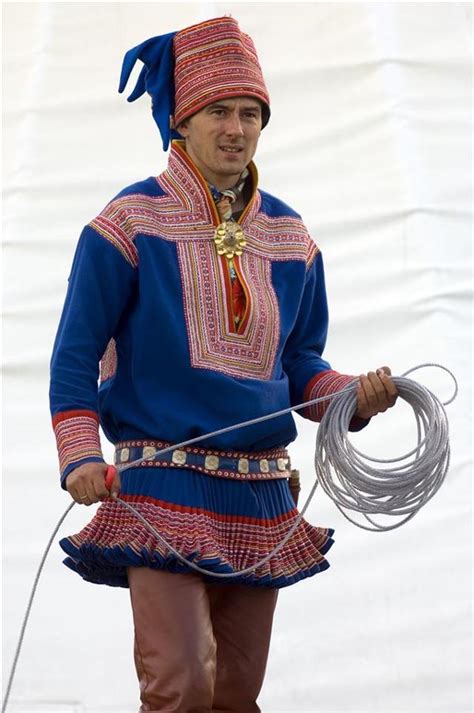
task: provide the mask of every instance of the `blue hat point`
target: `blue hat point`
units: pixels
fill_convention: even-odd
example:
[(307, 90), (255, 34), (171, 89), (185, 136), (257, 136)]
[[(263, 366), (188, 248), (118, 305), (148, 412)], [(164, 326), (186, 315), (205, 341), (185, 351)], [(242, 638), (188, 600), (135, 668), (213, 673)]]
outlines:
[(143, 65), (135, 86), (126, 101), (132, 102), (139, 98), (146, 92), (152, 97), (152, 115), (159, 129), (163, 142), (163, 149), (167, 150), (171, 139), (180, 136), (170, 126), (170, 118), (174, 113), (175, 98), (174, 75), (174, 62), (173, 41), (176, 31), (164, 35), (150, 38), (126, 52), (123, 61), (118, 92), (123, 93), (137, 60), (141, 60)]

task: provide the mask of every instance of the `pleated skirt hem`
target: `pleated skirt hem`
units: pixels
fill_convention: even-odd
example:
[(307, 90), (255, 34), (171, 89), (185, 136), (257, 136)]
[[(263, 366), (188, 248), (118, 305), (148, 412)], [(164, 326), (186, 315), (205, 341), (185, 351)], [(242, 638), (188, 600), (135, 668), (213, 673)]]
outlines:
[[(282, 588), (326, 570), (330, 566), (325, 556), (333, 543), (333, 529), (314, 527), (303, 519), (287, 543), (269, 561), (246, 574), (228, 578), (212, 577), (217, 573), (235, 573), (254, 566), (263, 559), (280, 543), (299, 515), (290, 494), (287, 481), (227, 483), (196, 473), (187, 472), (176, 489), (176, 477), (162, 471), (154, 481), (140, 480), (144, 476), (131, 474), (122, 484), (123, 488), (119, 497), (135, 507), (140, 513), (183, 557), (209, 572), (207, 579), (224, 583), (237, 583), (255, 586)], [(141, 566), (178, 573), (193, 572), (192, 568), (183, 563), (126, 508), (117, 501), (111, 499), (101, 504), (91, 522), (79, 533), (62, 539), (60, 545), (67, 555), (65, 564), (87, 581), (111, 586), (128, 587), (127, 568)]]

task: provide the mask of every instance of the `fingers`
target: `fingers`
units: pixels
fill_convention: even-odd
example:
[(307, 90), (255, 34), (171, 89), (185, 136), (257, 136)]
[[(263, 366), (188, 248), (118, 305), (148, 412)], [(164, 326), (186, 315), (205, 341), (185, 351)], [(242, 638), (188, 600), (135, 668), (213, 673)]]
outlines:
[(359, 376), (358, 401), (358, 410), (364, 414), (363, 418), (370, 418), (385, 409), (382, 395), (385, 391), (380, 378), (373, 372), (368, 372), (367, 376), (363, 374)]
[(375, 372), (368, 372), (367, 375), (362, 374), (359, 378), (359, 385), (357, 391), (357, 410), (356, 415), (362, 418), (367, 419), (385, 411), (394, 405), (398, 395), (398, 392), (395, 385), (390, 377), (391, 371), (388, 367), (382, 367)]
[(74, 496), (73, 494), (73, 499), (79, 504), (87, 505), (87, 506), (92, 504), (92, 502), (86, 492), (84, 495), (78, 496)]
[(92, 482), (93, 498), (92, 502), (98, 502), (103, 500), (107, 498), (110, 494), (105, 484), (105, 475), (103, 471), (93, 477)]
[(121, 487), (121, 481), (119, 472), (115, 466), (108, 466), (107, 469), (105, 479), (105, 485), (111, 497), (115, 497), (119, 494)]
[(74, 470), (67, 476), (66, 487), (71, 496), (78, 504), (89, 505), (96, 503), (105, 499), (110, 495), (105, 485), (105, 474), (107, 466), (101, 463), (87, 463)]
[(388, 404), (388, 408), (392, 407), (395, 403), (398, 396), (398, 391), (396, 386), (393, 381), (390, 377), (392, 371), (387, 367), (382, 367), (376, 371), (384, 387), (386, 399)]
[(110, 493), (112, 496), (116, 496), (119, 494), (121, 487), (121, 481), (119, 472), (117, 470), (112, 486)]

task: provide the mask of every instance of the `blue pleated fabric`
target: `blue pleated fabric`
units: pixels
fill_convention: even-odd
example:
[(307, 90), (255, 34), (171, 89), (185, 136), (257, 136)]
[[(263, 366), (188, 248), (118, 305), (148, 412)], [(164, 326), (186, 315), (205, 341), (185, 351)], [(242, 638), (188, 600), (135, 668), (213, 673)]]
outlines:
[[(130, 469), (122, 473), (121, 498), (134, 506), (179, 553), (209, 572), (209, 580), (282, 588), (329, 568), (325, 555), (333, 543), (333, 530), (313, 526), (303, 520), (289, 541), (269, 562), (246, 575), (225, 579), (212, 578), (213, 573), (232, 573), (254, 565), (268, 554), (285, 536), (298, 514), (286, 479), (263, 481), (230, 481), (183, 468), (178, 469), (145, 467)], [(64, 563), (88, 581), (106, 585), (128, 587), (127, 566), (143, 566), (175, 572), (193, 571), (180, 561), (130, 512), (112, 499), (100, 505), (91, 522), (79, 533), (62, 539), (60, 545), (68, 556)]]

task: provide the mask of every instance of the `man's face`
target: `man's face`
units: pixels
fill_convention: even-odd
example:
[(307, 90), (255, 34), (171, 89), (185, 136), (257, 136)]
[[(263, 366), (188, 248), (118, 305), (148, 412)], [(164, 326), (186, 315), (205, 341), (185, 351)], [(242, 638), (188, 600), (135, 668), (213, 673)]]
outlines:
[(187, 152), (198, 168), (207, 180), (221, 190), (232, 187), (237, 181), (245, 167), (249, 164), (255, 153), (262, 126), (262, 115), (260, 102), (250, 97), (238, 97), (217, 101), (208, 105), (191, 117), (180, 124), (178, 130), (185, 139)]

